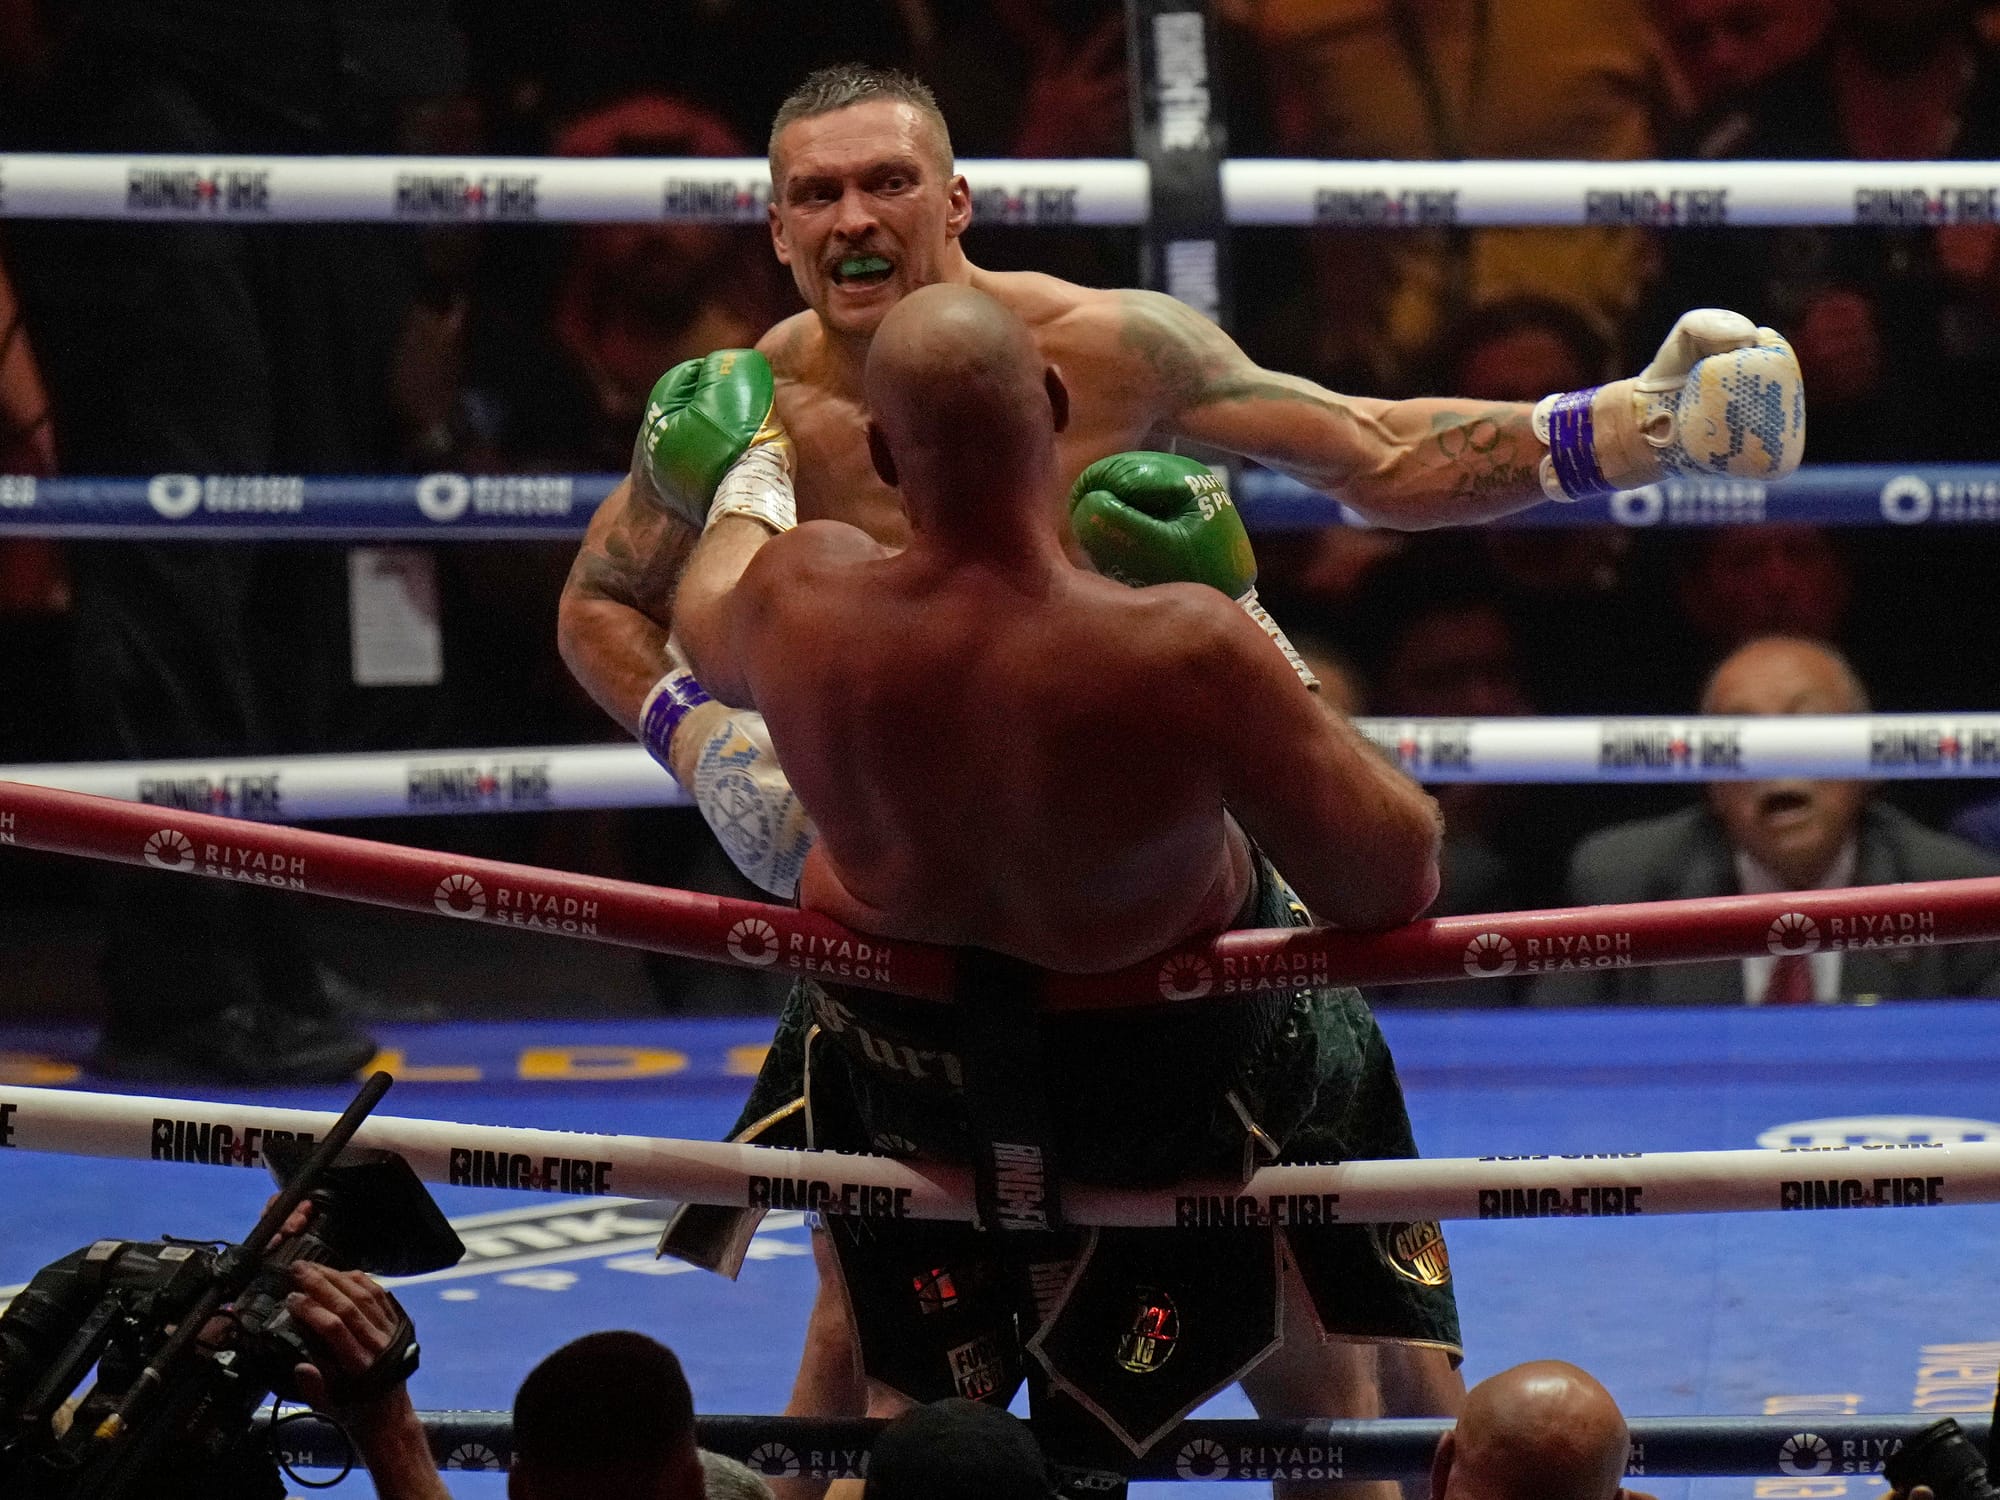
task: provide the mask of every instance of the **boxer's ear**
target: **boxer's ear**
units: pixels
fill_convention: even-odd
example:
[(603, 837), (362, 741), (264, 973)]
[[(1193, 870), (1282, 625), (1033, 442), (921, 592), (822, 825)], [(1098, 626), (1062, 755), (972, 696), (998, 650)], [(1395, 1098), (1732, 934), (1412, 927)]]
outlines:
[(884, 483), (895, 489), (899, 484), (897, 470), (886, 440), (877, 424), (871, 420), (868, 425), (867, 434), (868, 448), (875, 470)]
[(1050, 364), (1045, 371), (1045, 386), (1052, 409), (1054, 431), (1060, 433), (1066, 430), (1070, 419), (1070, 395), (1057, 365)]

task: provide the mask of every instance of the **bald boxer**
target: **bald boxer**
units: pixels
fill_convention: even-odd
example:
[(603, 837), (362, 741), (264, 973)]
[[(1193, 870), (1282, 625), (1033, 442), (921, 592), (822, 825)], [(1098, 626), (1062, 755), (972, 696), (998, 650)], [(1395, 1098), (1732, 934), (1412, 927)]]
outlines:
[[(1068, 395), (1020, 319), (986, 292), (947, 283), (914, 290), (881, 321), (865, 370), (871, 462), (902, 497), (909, 543), (892, 549), (844, 521), (808, 521), (761, 548), (727, 601), (727, 645), (819, 835), (803, 866), (800, 903), (870, 934), (991, 950), (1066, 973), (1112, 970), (1194, 937), (1277, 921), (1278, 863), (1310, 907), (1341, 926), (1385, 927), (1416, 917), (1436, 894), (1439, 826), (1433, 801), (1319, 702), (1225, 590), (1194, 582), (1133, 589), (1074, 562), (1063, 513), (1049, 504)], [(1230, 1113), (1227, 1096), (1318, 1051), (1274, 1040), (1300, 1001), (1273, 995), (1092, 1022), (1087, 1046), (1074, 1023), (1050, 1022), (1045, 1053), (1060, 1159), (1098, 1180), (1227, 1170), (1209, 1135), (1174, 1131), (1166, 1121)], [(922, 1066), (875, 1067), (883, 1050), (952, 1048), (947, 1029), (903, 1041), (934, 1006), (815, 984), (811, 1002), (827, 1030), (875, 1042), (815, 1056), (807, 1105), (823, 1132), (852, 1124), (836, 1148), (901, 1137), (926, 1154), (950, 1150), (964, 1131), (947, 1087), (925, 1088)], [(877, 1417), (953, 1393), (949, 1360), (912, 1358), (944, 1320), (905, 1317), (901, 1299), (880, 1291), (940, 1265), (966, 1290), (991, 1238), (954, 1224), (834, 1226)], [(1268, 1403), (1277, 1387), (1373, 1394), (1373, 1346), (1323, 1341), (1302, 1325), (1249, 1379)], [(1225, 504), (1213, 475), (1173, 456), (1134, 454), (1096, 469), (1097, 482), (1126, 488), (1125, 471)], [(1004, 1335), (966, 1322), (943, 1336), (953, 1348), (989, 1336), (998, 1350), (993, 1400), (1006, 1400)], [(1106, 1078), (1108, 1058), (1175, 1052), (1124, 1081)], [(1124, 1388), (1149, 1384), (1145, 1370), (1110, 1379), (1096, 1401), (1114, 1413)], [(1149, 1264), (1176, 1309), (1198, 1322), (1189, 1293)], [(1083, 1116), (1065, 1100), (1116, 1092), (1124, 1102)], [(1314, 1294), (1291, 1273), (1287, 1299), (1303, 1312)], [(1368, 1251), (1366, 1227), (1327, 1228)], [(1118, 1251), (1101, 1236), (1093, 1266)]]
[(1257, 881), (1245, 828), (1315, 911), (1337, 926), (1386, 927), (1418, 916), (1436, 894), (1438, 822), (1432, 800), (1315, 700), (1261, 633), (1219, 590), (1189, 582), (1133, 590), (1073, 562), (1061, 513), (1049, 504), (1069, 399), (1020, 319), (987, 293), (947, 283), (913, 291), (884, 318), (867, 361), (871, 456), (879, 477), (901, 490), (909, 543), (892, 549), (845, 521), (810, 521), (761, 548), (727, 603), (728, 644), (820, 837), (804, 864), (800, 903), (867, 932), (937, 944), (979, 946), (1064, 972), (1106, 972), (1231, 924)]
[(1536, 1361), (1516, 1366), (1477, 1384), (1468, 1395), (1455, 1429), (1441, 1437), (1433, 1461), (1430, 1487), (1435, 1500), (1652, 1500), (1620, 1487), (1630, 1454), (1627, 1424), (1613, 1398), (1595, 1378), (1576, 1366), (1558, 1361)]

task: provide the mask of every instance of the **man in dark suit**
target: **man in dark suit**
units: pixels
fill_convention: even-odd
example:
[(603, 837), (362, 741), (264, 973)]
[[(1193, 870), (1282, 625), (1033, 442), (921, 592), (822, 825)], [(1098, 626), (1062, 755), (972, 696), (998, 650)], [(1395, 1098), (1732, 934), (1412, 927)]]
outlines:
[[(1921, 825), (1898, 810), (1871, 799), (1867, 782), (1798, 780), (1710, 783), (1704, 804), (1665, 816), (1617, 825), (1582, 840), (1569, 863), (1568, 894), (1573, 904), (1593, 905), (2000, 875), (2000, 858)], [(1962, 944), (1878, 949), (1544, 975), (1531, 991), (1531, 1003), (1545, 1006), (1608, 1004), (1793, 1004), (2000, 994), (2000, 944)], [(1867, 694), (1847, 662), (1830, 647), (1806, 639), (1773, 636), (1750, 641), (1720, 664), (1702, 696), (1703, 713), (1725, 715), (1854, 713), (1868, 711)]]

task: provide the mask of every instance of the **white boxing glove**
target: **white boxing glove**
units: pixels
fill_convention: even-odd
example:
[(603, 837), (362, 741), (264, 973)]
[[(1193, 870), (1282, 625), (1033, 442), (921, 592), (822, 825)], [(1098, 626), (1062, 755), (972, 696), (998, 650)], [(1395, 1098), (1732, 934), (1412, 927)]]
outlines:
[(1541, 487), (1552, 500), (1565, 501), (1653, 484), (1670, 475), (1709, 474), (1763, 480), (1783, 478), (1797, 468), (1804, 450), (1805, 406), (1801, 373), (1793, 350), (1779, 334), (1725, 309), (1699, 309), (1682, 315), (1649, 366), (1638, 377), (1544, 398), (1533, 411), (1534, 431), (1551, 450), (1540, 466)]

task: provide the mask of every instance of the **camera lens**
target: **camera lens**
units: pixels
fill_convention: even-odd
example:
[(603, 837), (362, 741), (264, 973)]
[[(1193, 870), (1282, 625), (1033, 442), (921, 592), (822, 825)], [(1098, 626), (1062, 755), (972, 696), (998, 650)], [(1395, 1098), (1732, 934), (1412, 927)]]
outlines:
[(1992, 1494), (1983, 1457), (1955, 1420), (1946, 1418), (1917, 1431), (1884, 1465), (1885, 1475), (1897, 1490), (1905, 1492), (1917, 1485), (1928, 1486), (1940, 1500), (1986, 1500)]

